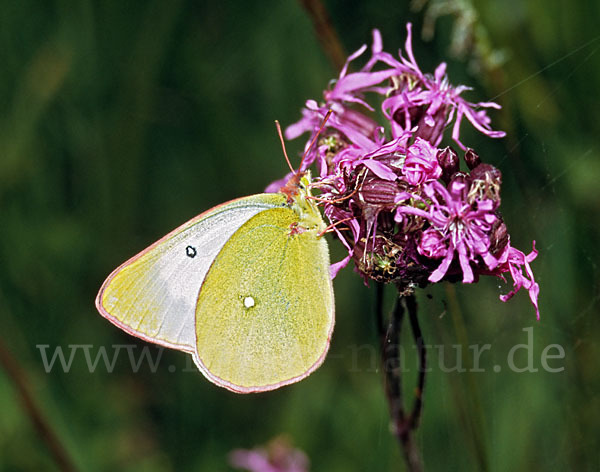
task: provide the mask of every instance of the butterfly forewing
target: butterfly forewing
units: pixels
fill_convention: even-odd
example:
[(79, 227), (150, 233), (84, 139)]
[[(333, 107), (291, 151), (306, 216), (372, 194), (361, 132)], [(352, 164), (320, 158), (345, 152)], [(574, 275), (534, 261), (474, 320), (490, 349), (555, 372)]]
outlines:
[(214, 208), (189, 221), (119, 267), (105, 281), (96, 299), (96, 304), (100, 313), (116, 325), (133, 335), (165, 346), (191, 352), (195, 351), (195, 317), (198, 292), (213, 261), (231, 236), (246, 222), (256, 214), (284, 205), (286, 198), (278, 194), (261, 194), (235, 200)]

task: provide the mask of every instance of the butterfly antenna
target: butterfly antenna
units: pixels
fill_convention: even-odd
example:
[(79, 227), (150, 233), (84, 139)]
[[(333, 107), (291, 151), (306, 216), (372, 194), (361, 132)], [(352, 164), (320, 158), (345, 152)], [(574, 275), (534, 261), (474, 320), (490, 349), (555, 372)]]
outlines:
[(275, 120), (275, 122), (279, 138), (281, 143), (284, 156), (287, 163), (290, 169), (293, 174), (296, 174), (296, 172), (293, 168), (290, 161), (287, 153), (283, 136), (280, 124), (278, 120)]
[(352, 193), (343, 197), (341, 197), (337, 199), (330, 199), (320, 198), (315, 196), (311, 196), (307, 197), (309, 199), (320, 202), (327, 203), (338, 203), (348, 199), (355, 195), (359, 189), (355, 189)]
[(342, 220), (337, 221), (333, 223), (328, 226), (317, 235), (322, 237), (325, 233), (330, 232), (338, 225), (349, 221), (353, 219), (355, 217), (349, 217)]
[(324, 129), (327, 122), (333, 112), (330, 108), (324, 118), (318, 131), (313, 138), (309, 146), (304, 153), (301, 160), (299, 169), (300, 168), (302, 167), (302, 164), (323, 130)]

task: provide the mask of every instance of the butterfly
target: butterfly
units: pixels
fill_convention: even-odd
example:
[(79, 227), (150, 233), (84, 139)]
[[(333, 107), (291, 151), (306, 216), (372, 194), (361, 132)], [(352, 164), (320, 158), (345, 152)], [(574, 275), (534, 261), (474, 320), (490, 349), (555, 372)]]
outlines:
[(114, 270), (105, 281), (96, 297), (96, 307), (105, 318), (128, 333), (150, 342), (189, 353), (198, 369), (213, 383), (235, 392), (244, 393), (268, 391), (303, 379), (321, 365), (328, 350), (334, 323), (334, 297), (329, 268), (330, 262), (327, 243), (323, 235), (326, 226), (310, 192), (310, 175), (296, 172), (279, 193), (266, 193), (236, 199), (210, 209), (180, 226)]

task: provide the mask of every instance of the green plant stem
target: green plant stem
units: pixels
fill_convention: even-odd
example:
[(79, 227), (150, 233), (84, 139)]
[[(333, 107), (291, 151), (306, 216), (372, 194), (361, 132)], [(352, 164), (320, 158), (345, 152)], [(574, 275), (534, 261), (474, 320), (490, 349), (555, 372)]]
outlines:
[(423, 401), (422, 397), (425, 384), (425, 378), (427, 362), (426, 355), (426, 348), (418, 320), (417, 311), (417, 303), (414, 295), (405, 297), (405, 301), (409, 315), (409, 320), (414, 339), (416, 344), (419, 362), (417, 386), (415, 390), (415, 398), (410, 419), (410, 428), (415, 430), (418, 426), (423, 407)]
[[(419, 472), (423, 470), (422, 459), (412, 433), (418, 426), (422, 410), (422, 395), (425, 381), (426, 361), (426, 350), (417, 316), (417, 305), (413, 295), (399, 297), (391, 314), (386, 328), (383, 322), (383, 289), (378, 285), (376, 308), (382, 355), (382, 361), (385, 378), (385, 390), (388, 401), (394, 434), (398, 439), (403, 451), (408, 470), (412, 472)], [(402, 385), (401, 338), (401, 330), (405, 312), (405, 306), (408, 311), (412, 334), (415, 340), (418, 353), (419, 363), (417, 386), (415, 390), (415, 397), (411, 413), (407, 415), (404, 408)]]
[(7, 373), (9, 378), (13, 381), (23, 406), (25, 412), (30, 419), (39, 436), (47, 446), (53, 457), (59, 469), (64, 472), (69, 472), (77, 470), (76, 469), (66, 449), (63, 445), (53, 428), (36, 403), (29, 388), (25, 373), (9, 350), (5, 346), (0, 337), (0, 363)]
[(300, 0), (301, 5), (303, 6), (313, 23), (317, 37), (324, 51), (330, 62), (336, 71), (340, 71), (345, 64), (346, 54), (336, 31), (331, 22), (330, 17), (326, 9), (321, 0)]

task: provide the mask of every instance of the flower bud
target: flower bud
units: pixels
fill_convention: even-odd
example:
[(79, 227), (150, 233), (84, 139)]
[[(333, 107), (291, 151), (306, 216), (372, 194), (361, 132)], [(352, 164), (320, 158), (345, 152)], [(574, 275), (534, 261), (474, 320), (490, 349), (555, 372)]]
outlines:
[(458, 184), (462, 185), (467, 186), (471, 183), (471, 177), (467, 173), (458, 171), (460, 172), (456, 172), (450, 177), (450, 181), (448, 184), (448, 188), (453, 188), (457, 186), (458, 186)]
[(450, 180), (451, 176), (459, 170), (459, 159), (457, 153), (449, 146), (443, 149), (439, 149), (437, 153), (437, 159), (439, 164), (442, 169), (442, 180), (447, 184)]
[(494, 224), (491, 231), (490, 238), (490, 253), (494, 256), (498, 256), (505, 248), (509, 241), (509, 237), (506, 225), (500, 217), (499, 217)]
[(400, 194), (400, 191), (397, 183), (377, 178), (372, 178), (365, 181), (359, 191), (359, 196), (358, 200), (369, 205), (375, 205), (392, 208), (395, 204), (396, 197)]
[(479, 156), (474, 151), (472, 148), (467, 148), (466, 152), (464, 157), (468, 167), (471, 170), (475, 168), (480, 164), (481, 164), (481, 160)]

